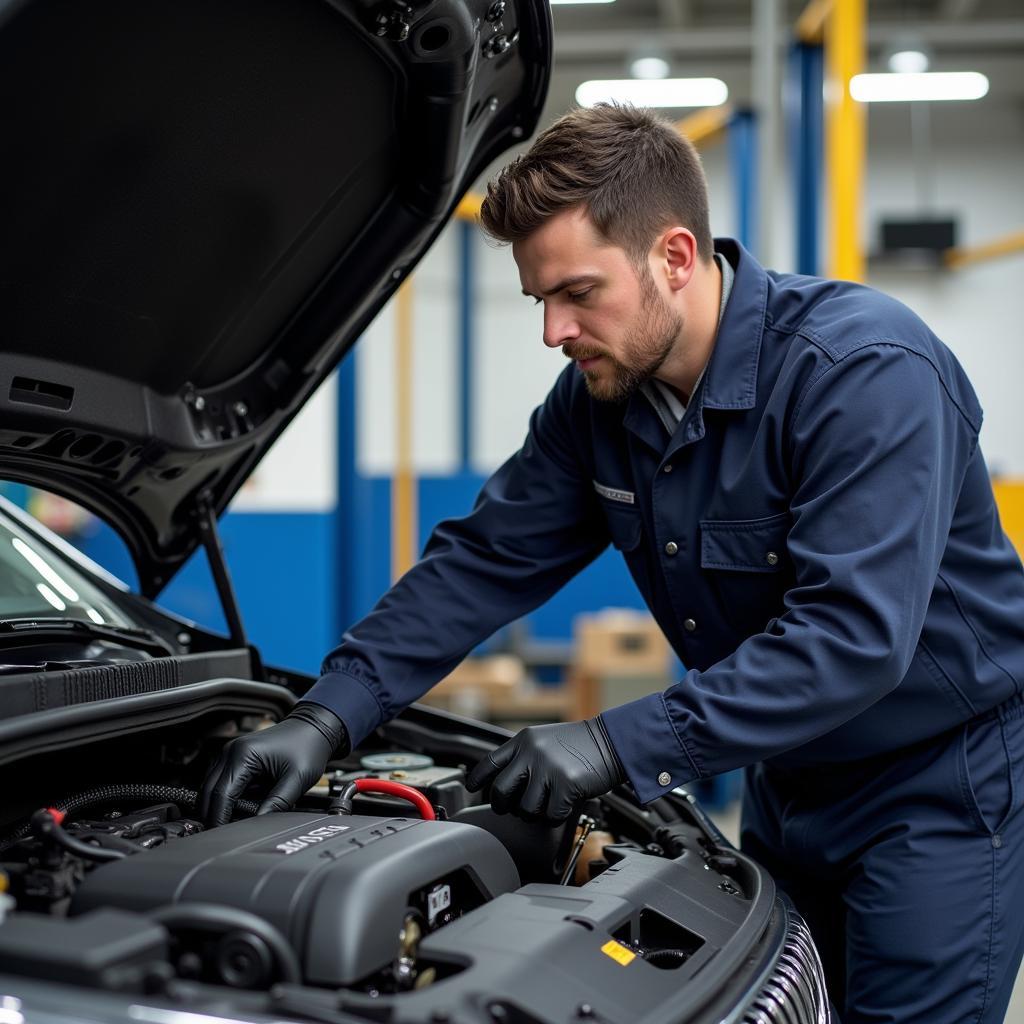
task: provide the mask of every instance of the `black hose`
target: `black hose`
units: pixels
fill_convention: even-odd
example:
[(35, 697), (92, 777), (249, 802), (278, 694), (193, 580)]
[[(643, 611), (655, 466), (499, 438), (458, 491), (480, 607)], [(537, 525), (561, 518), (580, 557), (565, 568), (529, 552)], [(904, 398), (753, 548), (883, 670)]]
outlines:
[(643, 955), (644, 959), (653, 966), (661, 968), (674, 968), (680, 966), (690, 958), (691, 954), (685, 950), (673, 949), (662, 949), (647, 952)]
[(128, 855), (121, 850), (97, 846), (85, 842), (67, 833), (49, 810), (39, 810), (33, 814), (29, 824), (32, 832), (41, 839), (52, 839), (55, 844), (75, 855), (98, 862), (107, 862), (124, 858)]
[(146, 912), (146, 916), (169, 929), (192, 929), (206, 931), (218, 931), (233, 929), (249, 932), (262, 940), (276, 957), (282, 982), (301, 985), (302, 980), (301, 969), (296, 955), (281, 932), (271, 924), (251, 912), (231, 907), (199, 902), (183, 902)]
[[(135, 783), (124, 783), (99, 786), (48, 804), (66, 815), (73, 815), (92, 807), (113, 803), (134, 803), (157, 802), (173, 803), (185, 807), (193, 808), (197, 805), (198, 791), (159, 784)], [(4, 852), (29, 834), (31, 827), (29, 823), (25, 823), (0, 839), (0, 852)], [(238, 800), (235, 805), (238, 816), (252, 816), (257, 812), (258, 802), (250, 800)]]

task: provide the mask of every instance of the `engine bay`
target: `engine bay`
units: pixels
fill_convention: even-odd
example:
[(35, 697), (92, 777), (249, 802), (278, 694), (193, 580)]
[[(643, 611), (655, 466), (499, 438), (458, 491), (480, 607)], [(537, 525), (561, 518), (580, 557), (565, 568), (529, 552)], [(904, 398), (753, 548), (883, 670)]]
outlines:
[[(571, 1018), (580, 1007), (600, 1002), (607, 1021), (637, 1021), (638, 1008), (656, 1009), (685, 989), (708, 1001), (724, 979), (750, 981), (751, 945), (777, 944), (784, 929), (770, 880), (722, 839), (694, 802), (677, 793), (641, 808), (627, 787), (590, 802), (562, 826), (552, 827), (494, 813), (485, 797), (465, 789), (466, 770), (501, 738), (484, 726), (414, 708), (378, 731), (347, 758), (335, 762), (292, 811), (256, 816), (256, 800), (241, 800), (231, 823), (207, 829), (195, 809), (202, 779), (226, 740), (279, 716), (230, 703), (266, 684), (225, 680), (182, 685), (173, 695), (149, 694), (75, 707), (72, 719), (92, 723), (75, 744), (67, 731), (25, 732), (9, 750), (32, 752), (0, 764), (0, 782), (9, 793), (0, 827), (0, 976), (20, 987), (65, 985), (107, 999), (154, 1000), (161, 1005), (218, 1007), (332, 1022), (537, 1021)], [(217, 711), (203, 701), (212, 686)], [(179, 720), (168, 721), (169, 699)]]

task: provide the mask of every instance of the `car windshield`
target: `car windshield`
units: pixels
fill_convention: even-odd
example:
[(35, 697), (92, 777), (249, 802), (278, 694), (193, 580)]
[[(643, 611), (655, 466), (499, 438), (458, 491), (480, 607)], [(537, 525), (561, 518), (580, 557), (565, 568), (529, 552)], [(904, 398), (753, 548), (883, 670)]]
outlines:
[(35, 617), (56, 617), (79, 620), (99, 625), (126, 627), (135, 626), (89, 579), (66, 560), (57, 555), (6, 515), (0, 511), (0, 619)]

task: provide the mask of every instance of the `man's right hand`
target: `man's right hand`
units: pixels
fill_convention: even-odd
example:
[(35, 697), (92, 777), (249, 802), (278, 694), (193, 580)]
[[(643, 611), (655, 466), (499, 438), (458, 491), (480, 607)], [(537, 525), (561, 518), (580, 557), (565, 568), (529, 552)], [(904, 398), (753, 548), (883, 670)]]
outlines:
[(289, 809), (321, 777), (328, 761), (339, 747), (348, 747), (347, 731), (338, 716), (318, 704), (300, 702), (282, 722), (265, 729), (240, 737), (227, 744), (207, 776), (200, 793), (198, 809), (201, 817), (209, 827), (225, 824), (231, 819), (234, 806), (249, 784), (258, 780), (267, 782), (270, 787), (258, 809), (259, 814)]

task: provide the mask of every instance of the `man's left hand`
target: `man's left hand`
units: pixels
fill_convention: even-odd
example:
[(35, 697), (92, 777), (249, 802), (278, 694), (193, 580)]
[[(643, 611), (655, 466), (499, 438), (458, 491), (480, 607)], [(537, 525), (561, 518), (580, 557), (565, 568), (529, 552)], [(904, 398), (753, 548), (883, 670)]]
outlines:
[(528, 727), (476, 764), (467, 778), (466, 786), (475, 792), (491, 781), (491, 806), (498, 813), (512, 812), (528, 820), (558, 823), (567, 820), (579, 805), (588, 799), (604, 794), (624, 780), (625, 775), (599, 715), (585, 721)]

